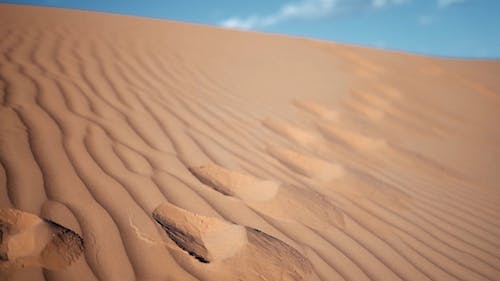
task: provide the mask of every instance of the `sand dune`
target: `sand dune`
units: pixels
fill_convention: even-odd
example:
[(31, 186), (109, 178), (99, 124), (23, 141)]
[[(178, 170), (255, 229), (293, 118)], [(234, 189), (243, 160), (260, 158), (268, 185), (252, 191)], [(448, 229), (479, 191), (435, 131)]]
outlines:
[(500, 125), (500, 61), (457, 60), (433, 58), (290, 37), (229, 30), (174, 22), (90, 12), (0, 4), (0, 280), (9, 280), (379, 280), (500, 280)]

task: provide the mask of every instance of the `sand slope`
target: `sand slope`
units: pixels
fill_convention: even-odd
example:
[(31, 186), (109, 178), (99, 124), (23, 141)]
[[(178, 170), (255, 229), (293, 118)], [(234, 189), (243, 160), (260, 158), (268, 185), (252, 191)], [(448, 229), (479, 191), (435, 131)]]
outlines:
[(0, 280), (365, 280), (500, 280), (500, 79), (500, 61), (468, 61), (431, 58), (288, 37), (234, 31), (164, 21), (87, 12), (1, 4), (0, 17)]

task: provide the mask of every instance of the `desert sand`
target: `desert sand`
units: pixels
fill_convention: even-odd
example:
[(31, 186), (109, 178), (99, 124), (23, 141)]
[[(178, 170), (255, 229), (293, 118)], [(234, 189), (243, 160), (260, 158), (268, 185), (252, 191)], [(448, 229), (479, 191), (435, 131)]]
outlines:
[(500, 61), (443, 59), (284, 36), (239, 31), (167, 21), (92, 12), (0, 4), (0, 280), (158, 281), (163, 280), (500, 280)]

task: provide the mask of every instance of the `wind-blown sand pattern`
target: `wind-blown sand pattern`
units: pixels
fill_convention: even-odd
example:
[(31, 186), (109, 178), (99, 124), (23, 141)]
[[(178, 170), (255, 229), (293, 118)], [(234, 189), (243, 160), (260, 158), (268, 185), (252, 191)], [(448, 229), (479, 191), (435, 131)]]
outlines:
[(236, 31), (158, 20), (98, 13), (0, 4), (0, 262), (2, 280), (325, 280), (500, 280), (500, 81), (500, 62), (432, 58), (289, 37)]

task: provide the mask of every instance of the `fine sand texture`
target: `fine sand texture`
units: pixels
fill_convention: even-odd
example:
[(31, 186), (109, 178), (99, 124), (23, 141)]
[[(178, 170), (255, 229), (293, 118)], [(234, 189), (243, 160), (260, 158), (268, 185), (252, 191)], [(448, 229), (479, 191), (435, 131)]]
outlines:
[(0, 4), (0, 281), (56, 281), (273, 280), (355, 281), (426, 280), (500, 280), (500, 61), (441, 59), (284, 36), (238, 31), (159, 20), (91, 12)]

